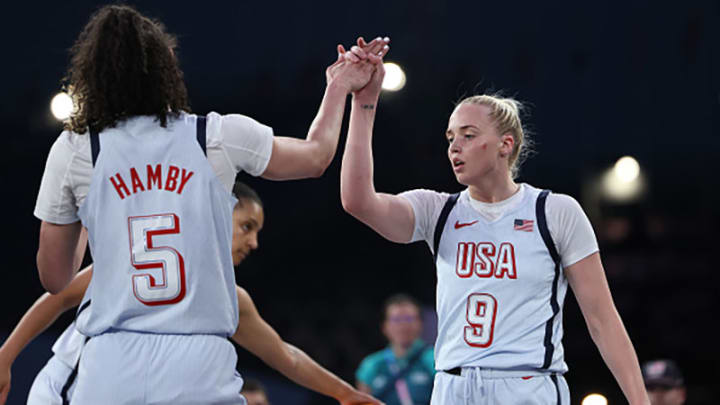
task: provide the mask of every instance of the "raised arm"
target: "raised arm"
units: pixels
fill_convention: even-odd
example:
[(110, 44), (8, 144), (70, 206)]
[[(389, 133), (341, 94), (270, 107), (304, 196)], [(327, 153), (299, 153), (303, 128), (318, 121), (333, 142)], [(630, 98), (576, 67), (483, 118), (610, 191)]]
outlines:
[(239, 310), (239, 326), (232, 338), (236, 343), (245, 348), (257, 356), (267, 364), (298, 384), (317, 392), (337, 399), (342, 404), (381, 404), (369, 395), (358, 392), (351, 386), (315, 362), (301, 350), (283, 341), (274, 329), (261, 318), (250, 296), (244, 289), (237, 287)]
[(633, 405), (639, 404), (646, 405), (650, 404), (649, 398), (644, 385), (636, 353), (614, 304), (600, 258), (599, 253), (595, 253), (564, 269), (566, 276), (580, 307), (592, 338), (599, 350), (606, 364), (614, 376), (629, 403)]
[(80, 222), (60, 225), (42, 221), (41, 225), (37, 258), (37, 264), (40, 281), (44, 288), (52, 294), (57, 294), (70, 282), (82, 263), (87, 244), (87, 233)]
[(383, 66), (380, 62), (368, 86), (353, 94), (348, 136), (342, 161), (341, 176), (341, 199), (344, 210), (373, 229), (388, 240), (403, 243), (408, 242), (412, 237), (415, 219), (412, 207), (407, 200), (399, 196), (376, 192), (373, 180), (372, 132), (384, 71)]
[(10, 372), (12, 364), (23, 349), (37, 336), (45, 330), (64, 312), (80, 304), (92, 276), (92, 265), (79, 272), (67, 288), (57, 295), (46, 293), (41, 296), (24, 315), (18, 324), (0, 348), (0, 405), (4, 404), (9, 393), (11, 376)]
[[(339, 138), (347, 95), (352, 91), (360, 89), (367, 83), (374, 68), (369, 62), (359, 63), (346, 62), (343, 56), (344, 50), (343, 46), (338, 44), (338, 60), (326, 69), (327, 86), (318, 112), (312, 123), (305, 139), (285, 137), (274, 137), (270, 161), (262, 177), (275, 180), (286, 180), (321, 176), (334, 158)], [(368, 52), (387, 52), (388, 48), (384, 48), (387, 42), (378, 38), (367, 44)]]

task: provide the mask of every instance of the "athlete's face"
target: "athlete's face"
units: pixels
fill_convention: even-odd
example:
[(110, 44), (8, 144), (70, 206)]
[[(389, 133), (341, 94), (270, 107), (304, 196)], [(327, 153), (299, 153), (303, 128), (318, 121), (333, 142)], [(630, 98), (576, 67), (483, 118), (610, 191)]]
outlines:
[(457, 107), (450, 117), (446, 136), (449, 143), (448, 156), (457, 180), (464, 185), (476, 184), (484, 177), (497, 170), (508, 170), (508, 157), (512, 150), (514, 143), (512, 135), (506, 134), (501, 136), (489, 115), (490, 111), (488, 106), (466, 103)]
[(269, 405), (269, 402), (264, 392), (260, 391), (248, 391), (241, 393), (246, 399), (248, 405)]
[(391, 305), (387, 308), (386, 317), (383, 326), (383, 332), (391, 344), (407, 347), (411, 345), (413, 341), (419, 337), (422, 329), (422, 323), (420, 317), (419, 309), (414, 305), (410, 303), (400, 303)]
[(233, 227), (232, 254), (233, 264), (236, 266), (249, 255), (251, 251), (258, 248), (258, 232), (262, 229), (264, 222), (264, 214), (263, 209), (257, 202), (249, 200), (244, 200), (235, 207), (233, 214)]
[(685, 387), (679, 387), (669, 388), (667, 387), (648, 387), (648, 392), (651, 404), (654, 405), (681, 405), (685, 403), (686, 396)]

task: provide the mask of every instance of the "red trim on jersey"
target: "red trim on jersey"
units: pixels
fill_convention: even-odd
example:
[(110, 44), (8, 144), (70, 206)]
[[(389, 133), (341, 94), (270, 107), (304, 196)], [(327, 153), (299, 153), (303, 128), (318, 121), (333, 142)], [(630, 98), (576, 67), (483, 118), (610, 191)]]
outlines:
[[(456, 273), (459, 277), (464, 278), (472, 277), (474, 270), (475, 243), (469, 242), (458, 242), (456, 265)], [(462, 255), (462, 263), (461, 260), (461, 253)]]
[[(494, 296), (488, 293), (474, 293), (469, 295), (467, 299), (466, 320), (470, 326), (465, 326), (463, 332), (463, 338), (468, 345), (472, 347), (483, 348), (489, 347), (492, 343), (494, 338), (494, 328), (497, 312), (498, 303)], [(471, 299), (474, 296), (482, 296), (491, 297), (493, 304), (493, 311), (489, 331), (489, 337), (487, 343), (478, 343), (468, 341), (467, 336), (468, 331), (471, 330), (474, 336), (482, 335), (483, 329), (488, 323), (473, 323), (470, 319), (470, 310), (473, 309), (476, 311), (476, 316), (481, 316), (487, 319), (487, 303), (480, 300), (475, 302), (475, 308), (471, 308), (472, 304)], [(479, 327), (481, 331), (480, 334), (476, 333)], [(479, 314), (482, 308), (483, 313)]]
[[(128, 217), (129, 240), (131, 264), (138, 270), (142, 270), (158, 268), (162, 273), (162, 283), (157, 283), (152, 274), (148, 273), (137, 274), (132, 276), (133, 293), (137, 300), (146, 305), (151, 306), (174, 304), (182, 300), (186, 292), (185, 269), (183, 256), (175, 249), (169, 246), (154, 246), (153, 237), (159, 235), (176, 234), (180, 234), (180, 221), (178, 216), (172, 213)], [(132, 223), (132, 219), (143, 218), (168, 217), (172, 215), (173, 223), (173, 227), (165, 229), (144, 230), (145, 240), (145, 246), (148, 251), (153, 249), (162, 250), (168, 250), (174, 253), (178, 260), (178, 268), (179, 286), (180, 290), (177, 295), (173, 298), (165, 300), (146, 300), (140, 297), (136, 289), (135, 278), (148, 277), (149, 279), (151, 288), (160, 288), (167, 287), (167, 270), (163, 261), (147, 263), (135, 263), (133, 254)]]
[(477, 258), (481, 261), (476, 266), (475, 272), (479, 277), (483, 278), (487, 278), (491, 277), (494, 273), (495, 265), (492, 259), (496, 252), (495, 245), (491, 242), (482, 242), (477, 244), (476, 251)]
[[(503, 278), (506, 273), (509, 279), (516, 279), (517, 277), (515, 256), (513, 243), (508, 242), (503, 242), (500, 246), (497, 258), (496, 259), (496, 267), (495, 278)], [(507, 259), (509, 255), (510, 260)]]

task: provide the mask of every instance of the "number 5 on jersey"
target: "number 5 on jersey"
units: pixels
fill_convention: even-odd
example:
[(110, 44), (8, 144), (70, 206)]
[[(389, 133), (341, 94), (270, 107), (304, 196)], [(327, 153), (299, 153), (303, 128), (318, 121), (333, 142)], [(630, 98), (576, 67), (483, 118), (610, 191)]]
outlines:
[[(184, 260), (182, 255), (172, 247), (166, 246), (154, 246), (153, 236), (173, 234), (180, 234), (179, 218), (174, 214), (159, 214), (155, 215), (128, 217), (131, 255), (131, 262), (134, 268), (143, 272), (132, 275), (133, 291), (136, 298), (145, 305), (159, 305), (174, 304), (182, 300), (186, 291)], [(152, 271), (145, 271), (151, 269), (159, 269)]]
[(469, 346), (483, 348), (489, 347), (492, 343), (493, 339), (494, 327), (497, 310), (497, 301), (492, 295), (484, 293), (474, 293), (469, 295), (467, 300), (466, 319), (469, 325), (464, 327), (464, 340)]

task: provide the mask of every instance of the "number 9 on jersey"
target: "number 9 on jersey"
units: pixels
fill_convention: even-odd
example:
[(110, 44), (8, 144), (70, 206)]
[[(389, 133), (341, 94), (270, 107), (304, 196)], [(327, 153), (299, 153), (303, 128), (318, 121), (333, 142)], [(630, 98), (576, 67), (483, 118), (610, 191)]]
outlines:
[(497, 311), (497, 301), (492, 295), (484, 293), (473, 293), (467, 297), (466, 320), (469, 325), (464, 327), (464, 340), (469, 346), (483, 348), (489, 347), (492, 344), (495, 320)]

